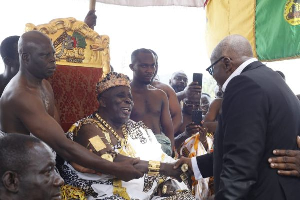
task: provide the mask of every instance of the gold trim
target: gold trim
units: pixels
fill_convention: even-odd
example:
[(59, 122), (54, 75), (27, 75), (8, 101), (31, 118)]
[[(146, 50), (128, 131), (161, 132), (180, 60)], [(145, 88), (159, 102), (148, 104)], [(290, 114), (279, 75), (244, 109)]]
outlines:
[(39, 31), (49, 36), (53, 43), (56, 51), (56, 57), (58, 65), (77, 66), (84, 67), (103, 68), (103, 77), (110, 72), (110, 66), (109, 37), (106, 35), (100, 35), (96, 32), (88, 27), (88, 25), (81, 21), (79, 21), (74, 18), (59, 18), (50, 21), (49, 23), (35, 26), (35, 25), (31, 23), (27, 23), (25, 29), (26, 32), (30, 31), (35, 30)]
[(99, 136), (97, 136), (99, 135), (95, 136), (89, 139), (89, 140), (91, 144), (97, 152), (101, 151), (101, 150), (106, 148), (106, 146)]
[(125, 199), (126, 200), (130, 200), (130, 198), (126, 190), (126, 188), (122, 187), (122, 181), (120, 180), (114, 179), (113, 182), (113, 194), (116, 195), (117, 195)]

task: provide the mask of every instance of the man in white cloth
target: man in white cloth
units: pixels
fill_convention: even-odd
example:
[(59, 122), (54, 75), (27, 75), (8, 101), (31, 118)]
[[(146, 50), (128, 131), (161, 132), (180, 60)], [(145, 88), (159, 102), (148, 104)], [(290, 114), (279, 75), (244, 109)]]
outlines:
[(97, 174), (92, 170), (84, 168), (73, 163), (66, 162), (60, 169), (62, 176), (67, 184), (62, 189), (62, 195), (63, 199), (86, 199), (90, 200), (97, 199), (140, 199), (195, 199), (188, 190), (184, 182), (179, 182), (169, 177), (186, 180), (187, 176), (187, 164), (180, 169), (174, 170), (174, 160), (163, 152), (152, 131), (145, 126), (142, 122), (135, 122), (129, 119), (133, 105), (129, 78), (122, 74), (111, 72), (102, 80), (97, 85), (97, 90), (99, 105), (99, 110), (88, 117), (80, 120), (71, 127), (67, 134), (69, 138), (85, 147), (94, 153), (112, 162), (139, 157), (141, 159), (134, 167), (145, 175), (141, 178), (125, 182), (110, 175), (104, 174)]

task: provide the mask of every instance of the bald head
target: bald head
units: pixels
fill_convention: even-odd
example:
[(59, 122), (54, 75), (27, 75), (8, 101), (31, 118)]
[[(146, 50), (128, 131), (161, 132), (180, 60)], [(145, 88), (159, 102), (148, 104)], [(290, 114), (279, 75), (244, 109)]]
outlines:
[(30, 31), (25, 33), (20, 37), (19, 41), (18, 46), (20, 65), (20, 70), (21, 74), (28, 74), (28, 73), (41, 80), (50, 77), (54, 72), (56, 68), (55, 59), (55, 50), (51, 41), (49, 37), (41, 32), (35, 31)]
[(27, 53), (31, 52), (32, 48), (34, 48), (38, 45), (40, 45), (44, 43), (51, 43), (51, 41), (48, 36), (38, 31), (31, 31), (24, 33), (20, 38), (18, 44), (18, 50), (19, 54), (26, 53)]
[[(137, 58), (140, 53), (148, 53), (153, 55), (152, 51), (153, 53), (153, 51), (148, 49), (142, 48), (140, 49), (138, 49), (132, 52), (131, 57), (131, 63), (134, 64), (136, 62)], [(155, 58), (154, 55), (153, 57)]]
[(251, 46), (248, 40), (244, 37), (240, 35), (231, 35), (226, 37), (215, 47), (215, 48), (211, 56), (211, 59), (216, 59), (221, 57), (222, 56), (227, 56), (234, 59), (240, 60), (241, 63), (250, 58), (253, 57), (253, 54)]

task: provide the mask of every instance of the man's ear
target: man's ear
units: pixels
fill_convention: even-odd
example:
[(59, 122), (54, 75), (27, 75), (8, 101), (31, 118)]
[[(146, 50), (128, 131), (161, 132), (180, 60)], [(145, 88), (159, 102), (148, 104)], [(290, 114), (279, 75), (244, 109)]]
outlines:
[(10, 58), (6, 57), (3, 59), (3, 61), (6, 65), (10, 65), (12, 62), (12, 60)]
[(232, 64), (229, 58), (225, 57), (223, 60), (223, 61), (225, 65), (225, 71), (231, 71), (232, 69)]
[(22, 53), (21, 57), (22, 61), (26, 62), (26, 64), (29, 60), (29, 54), (27, 53)]
[(104, 98), (102, 97), (103, 98), (100, 97), (99, 101), (99, 105), (101, 105), (101, 107), (106, 107), (106, 102)]
[(133, 64), (130, 64), (129, 66), (132, 71), (133, 71)]
[(18, 174), (14, 172), (10, 171), (7, 171), (3, 174), (2, 179), (2, 183), (3, 185), (6, 189), (7, 190), (13, 193), (17, 193), (19, 190), (19, 183), (20, 183)]

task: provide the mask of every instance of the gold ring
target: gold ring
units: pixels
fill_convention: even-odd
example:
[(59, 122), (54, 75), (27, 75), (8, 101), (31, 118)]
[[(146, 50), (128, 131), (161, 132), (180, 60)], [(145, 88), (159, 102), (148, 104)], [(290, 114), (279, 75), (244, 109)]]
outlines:
[(186, 163), (182, 165), (181, 168), (182, 172), (184, 172), (188, 171), (188, 167), (189, 168), (187, 164)]
[(163, 185), (162, 192), (164, 194), (168, 193), (167, 192), (167, 185)]
[(187, 180), (188, 178), (187, 174), (186, 173), (182, 173), (180, 176), (180, 177), (183, 182)]

